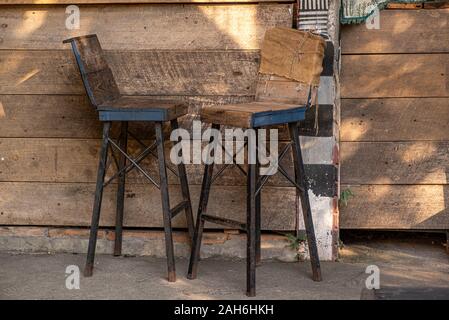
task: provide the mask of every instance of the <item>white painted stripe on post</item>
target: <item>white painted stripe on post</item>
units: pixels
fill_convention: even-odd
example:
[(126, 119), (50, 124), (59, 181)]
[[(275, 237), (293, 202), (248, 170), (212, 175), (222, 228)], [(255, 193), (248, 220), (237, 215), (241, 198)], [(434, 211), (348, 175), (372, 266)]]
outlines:
[[(312, 215), (317, 243), (319, 257), (321, 261), (328, 261), (332, 260), (332, 253), (333, 239), (332, 235), (333, 223), (333, 215), (331, 214), (333, 211), (333, 197), (325, 197), (317, 196), (309, 189), (309, 199), (310, 199)], [(300, 213), (299, 226), (300, 231), (305, 229), (302, 217), (302, 213)], [(309, 258), (308, 254), (306, 258)]]
[(335, 101), (335, 91), (334, 78), (331, 76), (323, 76), (321, 77), (320, 78), (320, 84), (318, 90), (318, 104), (324, 104), (333, 105)]
[(303, 153), (303, 160), (305, 164), (324, 164), (329, 165), (333, 164), (333, 151), (335, 144), (335, 137), (322, 137), (304, 136), (300, 136), (300, 140), (301, 146)]

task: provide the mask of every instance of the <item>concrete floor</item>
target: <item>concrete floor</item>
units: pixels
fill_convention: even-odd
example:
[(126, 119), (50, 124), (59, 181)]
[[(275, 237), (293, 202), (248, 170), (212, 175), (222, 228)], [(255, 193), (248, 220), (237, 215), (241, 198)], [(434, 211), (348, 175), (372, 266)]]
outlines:
[[(177, 269), (178, 279), (176, 283), (169, 283), (165, 280), (166, 266), (165, 260), (146, 257), (114, 257), (106, 255), (98, 255), (94, 277), (88, 278), (80, 277), (80, 289), (68, 290), (65, 285), (66, 269), (67, 265), (78, 265), (82, 271), (85, 255), (61, 254), (52, 255), (42, 254), (28, 254), (0, 253), (0, 299), (247, 299), (244, 294), (245, 282), (245, 261), (237, 261), (206, 259), (200, 263), (199, 276), (197, 280), (191, 281), (185, 278), (188, 261), (184, 259), (177, 260)], [(310, 278), (310, 266), (309, 262), (287, 263), (265, 261), (257, 270), (257, 299), (359, 299), (367, 277), (365, 270), (368, 265), (376, 264), (380, 269), (380, 286), (421, 287), (449, 287), (449, 257), (440, 243), (424, 243), (378, 240), (366, 242), (355, 242), (342, 248), (339, 262), (322, 262), (322, 269), (324, 280), (320, 283), (313, 282)]]

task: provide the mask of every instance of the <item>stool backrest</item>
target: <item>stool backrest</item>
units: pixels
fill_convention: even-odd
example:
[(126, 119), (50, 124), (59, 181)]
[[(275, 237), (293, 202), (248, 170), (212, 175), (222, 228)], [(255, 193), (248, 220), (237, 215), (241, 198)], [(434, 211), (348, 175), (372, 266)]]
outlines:
[(256, 91), (256, 101), (272, 101), (280, 103), (285, 103), (309, 106), (311, 102), (315, 99), (322, 69), (322, 65), (324, 54), (325, 42), (322, 37), (310, 33), (289, 28), (280, 27), (276, 27), (267, 30), (261, 48), (261, 63), (259, 71), (259, 78)]
[(107, 63), (105, 56), (98, 39), (96, 35), (92, 34), (68, 39), (63, 41), (63, 43), (71, 43), (72, 48), (82, 79), (86, 92), (92, 105), (96, 107), (108, 101), (112, 101), (120, 97), (120, 93), (110, 68)]
[(300, 82), (277, 76), (263, 74), (259, 74), (259, 78), (257, 84), (255, 101), (266, 102), (274, 102), (310, 106), (314, 104), (317, 94), (317, 88)]

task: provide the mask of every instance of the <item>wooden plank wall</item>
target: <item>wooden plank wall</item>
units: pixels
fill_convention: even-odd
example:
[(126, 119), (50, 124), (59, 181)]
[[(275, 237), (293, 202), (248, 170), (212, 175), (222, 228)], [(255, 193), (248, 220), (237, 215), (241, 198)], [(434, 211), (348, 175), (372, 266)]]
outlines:
[(367, 29), (365, 25), (345, 26), (342, 30), (342, 63), (341, 94), (342, 98), (341, 153), (341, 177), (342, 189), (350, 188), (355, 195), (349, 202), (347, 207), (341, 206), (340, 227), (346, 229), (449, 229), (449, 15), (449, 9), (422, 9), (418, 10), (381, 10), (379, 30)]
[[(96, 114), (88, 104), (70, 48), (62, 44), (63, 39), (82, 34), (97, 33), (107, 55), (121, 91), (129, 95), (149, 95), (164, 99), (178, 99), (189, 104), (191, 115), (185, 118), (183, 123), (187, 127), (200, 107), (212, 103), (244, 102), (253, 99), (259, 60), (258, 50), (266, 28), (277, 26), (292, 26), (292, 3), (244, 4), (235, 4), (187, 4), (81, 5), (81, 30), (72, 31), (65, 29), (65, 5), (0, 5), (0, 225), (22, 225), (89, 226), (93, 197), (99, 147), (100, 127)], [(126, 188), (125, 225), (136, 227), (162, 227), (159, 191), (144, 183), (144, 179), (135, 174)], [(264, 192), (263, 229), (293, 230), (296, 204), (294, 190), (279, 177), (275, 177)], [(211, 197), (210, 209), (230, 218), (241, 219), (245, 216), (245, 181), (233, 168), (230, 173), (218, 182), (213, 191), (220, 192), (220, 197)], [(102, 226), (112, 226), (114, 222), (115, 187), (106, 191), (101, 222)], [(200, 166), (188, 166), (193, 200), (198, 198), (202, 172)], [(180, 194), (176, 180), (170, 177), (172, 191), (171, 202), (176, 205)], [(131, 130), (139, 130), (141, 136), (151, 138), (150, 127), (136, 123)], [(174, 222), (175, 227), (185, 226), (181, 214)], [(154, 162), (147, 162), (153, 172)]]

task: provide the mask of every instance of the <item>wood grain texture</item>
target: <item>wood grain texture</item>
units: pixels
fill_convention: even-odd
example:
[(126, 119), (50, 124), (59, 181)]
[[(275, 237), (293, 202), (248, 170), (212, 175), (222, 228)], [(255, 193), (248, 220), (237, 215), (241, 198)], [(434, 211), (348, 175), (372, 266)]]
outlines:
[(342, 54), (391, 53), (416, 53), (449, 52), (449, 9), (441, 9), (439, 10), (384, 10), (380, 12), (380, 29), (368, 29), (364, 24), (356, 25), (348, 25), (342, 27)]
[[(93, 5), (79, 6), (81, 14), (80, 29), (70, 30), (66, 28), (65, 21), (69, 15), (65, 11), (67, 6), (15, 6), (3, 7), (0, 13), (0, 33), (2, 49), (66, 49), (66, 45), (62, 44), (62, 40), (80, 35), (97, 34), (103, 48), (107, 50), (193, 50), (216, 49), (259, 49), (265, 32), (268, 28), (277, 26), (292, 27), (292, 4), (278, 4), (212, 5), (153, 4), (155, 5), (134, 5), (128, 6), (112, 5)], [(74, 5), (76, 2), (67, 2)]]
[[(90, 221), (95, 184), (27, 183), (0, 183), (1, 204), (0, 219), (0, 225), (45, 225), (88, 226)], [(130, 227), (163, 227), (161, 201), (159, 190), (152, 186), (147, 185), (127, 185), (125, 192), (125, 204), (124, 225)], [(295, 213), (295, 193), (294, 188), (265, 188), (262, 193), (262, 228), (272, 230), (293, 230)], [(211, 190), (212, 195), (208, 207), (208, 212), (230, 219), (245, 221), (246, 215), (246, 187), (227, 187), (213, 186)], [(105, 188), (100, 225), (105, 226), (113, 226), (115, 222), (115, 188)], [(171, 186), (170, 191), (171, 208), (182, 200), (180, 191), (178, 186)], [(173, 227), (185, 227), (184, 215), (180, 215), (173, 220)], [(198, 199), (201, 186), (190, 186), (192, 199)], [(192, 201), (193, 210), (196, 211), (198, 201)], [(284, 201), (278, 201), (281, 197)], [(213, 225), (207, 224), (208, 228)]]
[[(94, 183), (96, 178), (100, 145), (100, 140), (92, 139), (33, 139), (5, 138), (0, 140), (0, 154), (3, 159), (0, 163), (0, 181), (37, 182)], [(216, 185), (246, 185), (246, 178), (235, 166), (231, 166), (215, 181)], [(186, 168), (190, 185), (201, 185), (205, 165), (199, 164), (187, 164)], [(159, 178), (157, 162), (154, 157), (148, 157), (141, 164), (157, 181)], [(291, 186), (290, 182), (278, 173), (268, 179), (267, 185), (276, 186)], [(127, 177), (127, 182), (136, 183), (147, 183), (146, 177), (134, 169)], [(292, 156), (288, 153), (280, 164), (293, 176)], [(136, 155), (142, 150), (135, 141), (130, 140), (128, 147), (130, 153)], [(169, 184), (179, 184), (179, 180), (172, 172), (168, 171)], [(106, 175), (106, 180), (115, 173), (115, 166), (112, 162)], [(166, 156), (169, 160), (171, 144), (166, 143)], [(202, 142), (202, 148), (206, 147), (208, 142)], [(281, 149), (286, 143), (280, 143)], [(217, 172), (222, 165), (217, 165)]]
[(445, 229), (449, 229), (449, 187), (446, 185), (414, 185), (410, 186), (396, 185), (357, 186), (353, 185), (344, 185), (342, 188), (350, 187), (354, 195), (348, 202), (348, 206), (340, 206), (340, 229), (414, 229), (429, 230), (436, 229), (440, 230)]
[[(259, 60), (259, 53), (255, 51), (130, 51), (126, 52), (108, 51), (106, 56), (122, 94), (131, 95), (227, 95), (247, 96), (255, 94), (256, 83)], [(75, 62), (73, 55), (70, 51), (24, 51), (2, 50), (0, 54), (0, 94), (84, 94), (84, 89)]]
[[(101, 138), (101, 124), (98, 120), (98, 116), (85, 95), (0, 95), (0, 137), (26, 138), (30, 137), (41, 138)], [(214, 104), (242, 103), (254, 100), (252, 96), (152, 96), (152, 98), (163, 101), (178, 101), (188, 105), (190, 115), (181, 118), (181, 126), (186, 129), (191, 130), (192, 122), (202, 107)], [(129, 124), (130, 130), (140, 138), (151, 138), (155, 134), (151, 123), (133, 123)], [(284, 139), (288, 138), (286, 130), (280, 131), (280, 137)], [(166, 133), (170, 132), (167, 127)]]
[(449, 141), (422, 141), (420, 142), (343, 142), (340, 146), (341, 161), (342, 165), (341, 170), (341, 182), (344, 184), (449, 184)]
[(418, 54), (410, 55), (397, 54), (393, 55), (342, 55), (342, 61), (341, 84), (341, 94), (342, 98), (366, 98), (389, 97), (449, 97), (449, 54)]
[(449, 98), (386, 98), (382, 99), (342, 99), (341, 104), (341, 120), (340, 137), (341, 141), (405, 141), (428, 140), (448, 140), (447, 128), (449, 127)]

